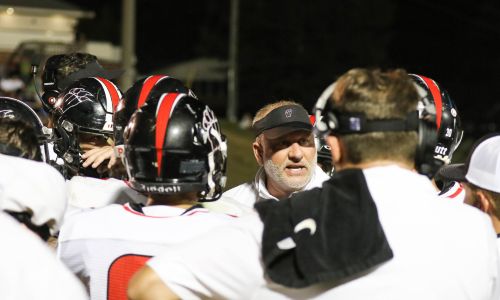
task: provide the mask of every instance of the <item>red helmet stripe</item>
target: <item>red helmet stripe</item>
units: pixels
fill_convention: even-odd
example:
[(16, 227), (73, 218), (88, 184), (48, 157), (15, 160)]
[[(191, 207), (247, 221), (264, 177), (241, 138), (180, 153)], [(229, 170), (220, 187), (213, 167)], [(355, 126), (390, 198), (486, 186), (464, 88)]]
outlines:
[(316, 118), (315, 115), (309, 115), (309, 119), (312, 126), (314, 126), (316, 122)]
[(440, 129), (442, 114), (442, 102), (441, 93), (439, 88), (435, 82), (431, 79), (423, 76), (420, 76), (424, 81), (428, 87), (434, 100), (436, 111), (436, 123), (438, 131)]
[(157, 107), (156, 118), (157, 116), (156, 127), (156, 140), (155, 142), (157, 154), (157, 168), (158, 176), (160, 176), (162, 165), (162, 154), (164, 143), (165, 136), (167, 131), (169, 120), (172, 112), (178, 99), (179, 93), (166, 93), (161, 96)]
[[(121, 98), (121, 94), (117, 87), (110, 81), (104, 78), (99, 77), (95, 77), (97, 80), (101, 82), (105, 86), (109, 93), (111, 99), (112, 105), (112, 112), (114, 112)], [(105, 109), (109, 110), (109, 106)]]
[(154, 75), (147, 78), (144, 80), (137, 105), (137, 109), (141, 107), (146, 101), (148, 96), (152, 89), (156, 84), (156, 83), (165, 78), (169, 76), (159, 75)]

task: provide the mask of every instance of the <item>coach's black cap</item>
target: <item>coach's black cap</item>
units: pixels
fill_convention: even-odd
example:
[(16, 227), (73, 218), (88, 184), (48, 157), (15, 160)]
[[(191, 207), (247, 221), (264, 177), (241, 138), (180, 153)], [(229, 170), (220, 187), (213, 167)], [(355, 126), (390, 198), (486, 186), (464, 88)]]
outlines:
[(312, 125), (307, 112), (304, 108), (299, 105), (287, 105), (276, 108), (270, 112), (262, 119), (256, 122), (253, 126), (256, 136), (260, 135), (264, 130), (267, 137), (273, 139), (294, 131), (301, 130), (312, 131)]

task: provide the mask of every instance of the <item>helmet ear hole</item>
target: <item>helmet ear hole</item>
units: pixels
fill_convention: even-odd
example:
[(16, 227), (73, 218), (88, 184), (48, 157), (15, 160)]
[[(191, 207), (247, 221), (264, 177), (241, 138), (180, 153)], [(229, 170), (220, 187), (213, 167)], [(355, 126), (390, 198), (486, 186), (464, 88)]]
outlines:
[(42, 104), (44, 109), (47, 113), (53, 113), (55, 104), (60, 93), (58, 90), (49, 90), (45, 92), (44, 92), (42, 96), (41, 97)]

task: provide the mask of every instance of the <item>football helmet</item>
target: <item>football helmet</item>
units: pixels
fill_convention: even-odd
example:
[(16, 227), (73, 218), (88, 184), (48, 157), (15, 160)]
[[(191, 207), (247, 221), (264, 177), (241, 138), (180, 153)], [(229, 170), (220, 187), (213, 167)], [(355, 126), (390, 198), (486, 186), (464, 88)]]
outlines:
[(126, 91), (117, 108), (113, 116), (114, 130), (114, 136), (115, 144), (118, 146), (117, 151), (119, 156), (121, 156), (123, 149), (123, 132), (129, 121), (133, 113), (147, 102), (157, 101), (163, 93), (183, 93), (189, 95), (190, 97), (197, 98), (192, 91), (188, 88), (179, 80), (166, 75), (151, 75), (135, 82), (133, 86)]
[(435, 121), (437, 129), (437, 143), (434, 148), (434, 158), (436, 165), (436, 170), (442, 165), (450, 163), (454, 152), (459, 146), (462, 139), (463, 133), (461, 122), (455, 102), (451, 98), (446, 90), (441, 87), (437, 82), (425, 76), (413, 74), (409, 74), (417, 86), (421, 88), (425, 91), (418, 104), (418, 109), (422, 118), (428, 118)]
[(332, 156), (330, 147), (326, 142), (324, 137), (319, 137), (315, 135), (315, 142), (317, 153), (317, 163), (321, 168), (327, 175), (332, 176), (334, 172), (334, 167), (332, 161)]
[(34, 128), (40, 145), (40, 157), (37, 158), (37, 160), (44, 160), (48, 163), (48, 148), (47, 141), (50, 135), (50, 129), (46, 128), (43, 124), (41, 120), (35, 112), (30, 106), (23, 102), (17, 99), (8, 97), (0, 97), (0, 118), (8, 118), (10, 119), (21, 120), (30, 125)]
[(218, 121), (214, 113), (207, 105), (192, 97), (182, 93), (166, 93), (153, 98), (133, 114), (124, 132), (124, 159), (131, 186), (140, 192), (155, 194), (171, 194), (197, 191), (200, 201), (212, 201), (219, 198), (226, 181), (226, 170), (227, 150), (226, 139), (221, 133)]
[(84, 169), (81, 165), (81, 156), (82, 152), (80, 145), (84, 140), (101, 139), (105, 141), (112, 141), (113, 129), (112, 115), (122, 95), (120, 90), (110, 81), (106, 79), (98, 77), (91, 77), (78, 80), (63, 91), (58, 97), (54, 107), (54, 129), (55, 139), (54, 150), (56, 154), (64, 160), (65, 167), (70, 171), (67, 175), (71, 176), (77, 174), (81, 174), (89, 176), (98, 177), (91, 168)]

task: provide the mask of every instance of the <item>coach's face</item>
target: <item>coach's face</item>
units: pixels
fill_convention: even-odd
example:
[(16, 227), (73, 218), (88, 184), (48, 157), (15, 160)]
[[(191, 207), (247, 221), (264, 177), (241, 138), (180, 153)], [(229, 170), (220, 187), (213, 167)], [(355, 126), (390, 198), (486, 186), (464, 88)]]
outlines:
[(282, 136), (270, 138), (265, 132), (258, 137), (253, 145), (254, 153), (258, 163), (264, 167), (266, 175), (266, 185), (270, 194), (278, 198), (287, 198), (291, 192), (303, 189), (310, 181), (314, 171), (317, 155), (312, 131), (298, 130), (286, 134)]

